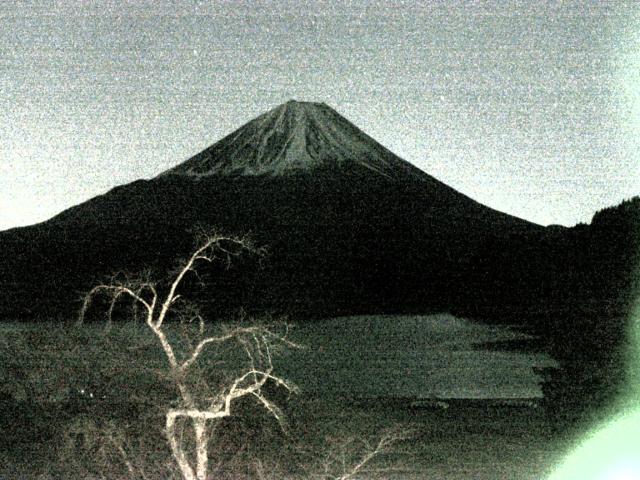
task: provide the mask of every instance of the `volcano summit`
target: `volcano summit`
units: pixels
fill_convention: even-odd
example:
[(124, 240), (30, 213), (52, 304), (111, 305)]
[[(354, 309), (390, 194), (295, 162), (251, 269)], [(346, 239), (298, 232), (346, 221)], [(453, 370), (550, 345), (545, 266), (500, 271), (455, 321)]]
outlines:
[(165, 173), (200, 176), (221, 174), (226, 175), (284, 175), (323, 169), (338, 170), (356, 165), (380, 174), (395, 177), (401, 172), (419, 176), (419, 170), (390, 152), (324, 103), (299, 102), (292, 100), (261, 115), (199, 154)]

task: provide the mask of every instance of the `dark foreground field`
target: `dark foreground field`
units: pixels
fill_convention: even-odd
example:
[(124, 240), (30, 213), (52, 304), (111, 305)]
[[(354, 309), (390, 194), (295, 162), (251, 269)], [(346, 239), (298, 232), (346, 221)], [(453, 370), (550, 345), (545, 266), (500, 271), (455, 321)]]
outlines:
[[(542, 410), (513, 407), (490, 407), (461, 401), (444, 410), (436, 409), (414, 409), (405, 401), (382, 401), (376, 405), (371, 402), (364, 401), (345, 409), (339, 415), (340, 419), (335, 428), (339, 431), (344, 428), (342, 435), (357, 433), (363, 436), (379, 429), (386, 423), (393, 421), (411, 428), (414, 436), (405, 442), (399, 444), (397, 450), (372, 468), (372, 472), (361, 478), (427, 479), (542, 479), (562, 456), (563, 444), (565, 436), (551, 425)], [(330, 409), (323, 412), (328, 418), (334, 414)], [(334, 408), (338, 411), (342, 407), (338, 405)], [(385, 472), (385, 463), (389, 469)]]
[[(565, 454), (572, 431), (535, 404), (504, 405), (484, 400), (432, 400), (425, 388), (422, 403), (415, 400), (420, 396), (343, 394), (333, 391), (322, 392), (304, 385), (318, 387), (318, 375), (339, 375), (342, 380), (333, 383), (334, 387), (353, 378), (376, 384), (376, 378), (363, 378), (345, 370), (339, 360), (312, 366), (311, 347), (292, 356), (284, 355), (282, 369), (301, 386), (301, 394), (290, 396), (271, 386), (267, 392), (283, 409), (289, 422), (285, 434), (258, 404), (249, 400), (238, 405), (236, 416), (217, 425), (211, 444), (212, 478), (338, 478), (343, 471), (358, 462), (385, 433), (393, 432), (399, 440), (372, 461), (354, 478), (391, 479), (543, 479)], [(152, 337), (146, 337), (143, 326), (117, 326), (107, 333), (102, 327), (43, 324), (31, 325), (5, 323), (1, 337), (0, 458), (0, 478), (132, 478), (129, 465), (150, 478), (178, 478), (163, 436), (163, 408), (176, 397), (163, 373), (163, 360)], [(328, 338), (320, 339), (318, 332), (334, 333), (317, 325), (299, 333), (297, 339), (323, 343), (315, 348), (326, 352)], [(211, 369), (224, 369), (235, 354), (231, 350), (212, 358)], [(394, 377), (395, 370), (381, 371), (384, 359), (368, 372)], [(309, 360), (297, 370), (295, 361), (301, 354)], [(392, 365), (400, 358), (387, 352)], [(350, 353), (357, 357), (361, 351), (355, 346)], [(413, 369), (420, 362), (412, 355)], [(388, 326), (389, 319), (380, 323)]]
[[(232, 466), (220, 465), (217, 472), (220, 478), (259, 478), (255, 466), (262, 464), (264, 478), (281, 478), (282, 474), (297, 478), (312, 478), (305, 473), (312, 471), (323, 472), (323, 458), (330, 454), (337, 463), (342, 457), (355, 458), (366, 449), (363, 442), (375, 443), (385, 428), (401, 424), (410, 434), (410, 438), (398, 442), (390, 453), (381, 455), (367, 467), (360, 478), (409, 479), (543, 479), (560, 460), (565, 450), (564, 435), (548, 422), (543, 411), (520, 408), (492, 408), (458, 405), (445, 410), (415, 410), (404, 401), (361, 401), (354, 404), (347, 400), (298, 398), (293, 402), (297, 411), (290, 414), (297, 424), (291, 427), (292, 445), (283, 446), (284, 439), (278, 438), (269, 445), (247, 445), (258, 440), (248, 433), (245, 439), (236, 436), (232, 442), (244, 458), (234, 458), (228, 444), (222, 454)], [(46, 412), (33, 412), (44, 416), (30, 419), (25, 405), (18, 405), (19, 411), (8, 409), (6, 402), (3, 406), (0, 478), (69, 478), (75, 474), (67, 468), (76, 462), (77, 478), (128, 478), (124, 463), (92, 468), (90, 453), (99, 461), (99, 445), (89, 445), (83, 450), (80, 430), (56, 439), (57, 434), (73, 424), (82, 414), (75, 418), (67, 412), (56, 411), (54, 406)], [(78, 458), (67, 459), (70, 438), (75, 437)], [(301, 469), (291, 461), (299, 456), (306, 468)], [(157, 456), (169, 455), (169, 451), (159, 446)], [(131, 424), (134, 418), (111, 419)], [(294, 444), (309, 450), (301, 453), (294, 448)], [(257, 449), (255, 456), (248, 453), (249, 449)], [(50, 423), (46, 426), (40, 424), (44, 418)], [(211, 454), (214, 460), (219, 459), (215, 451)], [(116, 453), (111, 456), (117, 464)]]

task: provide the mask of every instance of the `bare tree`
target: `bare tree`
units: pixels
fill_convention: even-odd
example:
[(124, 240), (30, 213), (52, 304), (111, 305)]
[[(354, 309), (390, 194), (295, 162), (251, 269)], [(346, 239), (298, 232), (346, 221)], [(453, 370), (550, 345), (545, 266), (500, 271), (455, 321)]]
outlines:
[[(274, 373), (272, 357), (280, 346), (297, 347), (287, 337), (288, 327), (281, 331), (272, 326), (256, 325), (221, 327), (219, 332), (213, 335), (196, 307), (185, 300), (180, 292), (188, 275), (198, 275), (198, 266), (222, 261), (228, 265), (234, 257), (245, 251), (260, 252), (245, 238), (211, 234), (202, 236), (196, 249), (177, 269), (167, 283), (153, 282), (148, 275), (121, 279), (114, 277), (111, 281), (95, 286), (86, 296), (79, 316), (82, 323), (93, 298), (98, 295), (106, 295), (109, 300), (107, 314), (109, 325), (117, 302), (122, 298), (128, 298), (142, 315), (146, 325), (159, 342), (167, 362), (169, 377), (178, 391), (179, 399), (175, 405), (167, 406), (165, 418), (165, 434), (173, 456), (184, 480), (206, 480), (209, 468), (208, 446), (212, 433), (211, 422), (232, 415), (234, 402), (243, 397), (254, 397), (284, 427), (284, 419), (279, 407), (265, 395), (263, 388), (269, 381), (291, 392), (296, 388)], [(211, 392), (205, 381), (197, 376), (195, 383), (190, 375), (214, 349), (234, 341), (244, 353), (245, 365), (238, 374), (226, 379)], [(172, 314), (182, 322), (196, 327), (195, 341), (178, 342), (167, 332), (167, 320)], [(189, 421), (193, 432), (193, 439), (187, 442), (183, 437), (183, 430), (178, 425)]]
[(378, 478), (383, 471), (379, 469), (370, 470), (371, 464), (380, 457), (393, 452), (398, 443), (413, 438), (416, 433), (409, 428), (397, 425), (381, 432), (375, 440), (369, 441), (362, 437), (345, 438), (334, 441), (321, 457), (318, 462), (308, 474), (309, 478), (314, 478), (320, 480), (354, 480), (358, 478), (367, 478), (374, 473)]

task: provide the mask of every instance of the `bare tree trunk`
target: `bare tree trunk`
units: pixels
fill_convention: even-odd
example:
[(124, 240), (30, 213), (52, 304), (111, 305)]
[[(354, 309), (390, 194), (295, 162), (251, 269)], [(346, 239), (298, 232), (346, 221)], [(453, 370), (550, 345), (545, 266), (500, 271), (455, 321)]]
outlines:
[(175, 422), (177, 417), (169, 413), (166, 417), (166, 435), (174, 457), (179, 467), (184, 480), (198, 480), (181, 446), (176, 434), (175, 427)]
[(194, 418), (193, 423), (195, 432), (196, 442), (197, 473), (197, 480), (206, 480), (208, 467), (208, 441), (207, 426), (206, 424), (207, 420), (202, 418)]

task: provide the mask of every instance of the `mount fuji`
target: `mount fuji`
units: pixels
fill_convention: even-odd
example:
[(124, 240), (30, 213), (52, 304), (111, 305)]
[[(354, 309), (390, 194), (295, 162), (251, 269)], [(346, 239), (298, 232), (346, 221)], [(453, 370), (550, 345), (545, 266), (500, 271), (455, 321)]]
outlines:
[[(0, 301), (0, 313), (5, 316), (53, 314), (67, 310), (97, 278), (117, 271), (164, 270), (191, 247), (193, 227), (204, 224), (229, 233), (250, 234), (271, 253), (252, 274), (240, 266), (215, 285), (217, 306), (244, 306), (273, 311), (295, 312), (308, 315), (449, 309), (453, 306), (493, 303), (493, 293), (500, 289), (500, 302), (517, 303), (526, 285), (507, 285), (505, 279), (516, 275), (508, 272), (495, 276), (485, 268), (505, 245), (520, 245), (545, 234), (546, 228), (486, 207), (441, 182), (392, 153), (326, 104), (289, 101), (254, 119), (200, 153), (153, 178), (124, 185), (67, 210), (43, 223), (0, 233), (0, 245), (5, 253), (0, 269), (6, 273), (0, 281), (6, 294)], [(519, 266), (508, 261), (499, 264), (510, 271)]]

